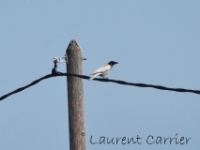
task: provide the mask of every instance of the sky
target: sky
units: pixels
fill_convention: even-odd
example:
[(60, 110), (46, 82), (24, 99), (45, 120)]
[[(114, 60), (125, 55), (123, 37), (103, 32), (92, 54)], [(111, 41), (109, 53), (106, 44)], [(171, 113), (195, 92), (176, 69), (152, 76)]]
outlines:
[[(119, 62), (106, 77), (129, 82), (161, 85), (174, 88), (183, 88), (200, 90), (199, 78), (200, 74), (199, 66), (200, 46), (200, 1), (174, 0), (163, 1), (153, 0), (149, 1), (145, 0), (109, 1), (70, 1), (66, 0), (32, 1), (13, 0), (5, 1), (1, 0), (0, 5), (0, 64), (1, 68), (0, 83), (0, 96), (4, 95), (37, 79), (50, 73), (53, 66), (52, 58), (56, 56), (64, 56), (69, 43), (74, 38), (81, 47), (83, 57), (88, 59), (83, 64), (83, 74), (88, 75), (101, 66), (112, 60)], [(145, 88), (93, 81), (84, 80), (84, 105), (86, 146), (88, 150), (111, 150), (153, 150), (178, 150), (199, 149), (200, 128), (200, 95), (189, 93), (180, 93), (149, 88)], [(58, 77), (45, 80), (21, 92), (0, 101), (0, 150), (20, 150), (24, 149), (35, 150), (62, 150), (69, 149), (68, 113), (66, 77)], [(91, 136), (93, 142), (98, 142), (101, 136), (109, 139), (124, 138), (140, 138), (137, 143), (102, 144), (98, 143), (94, 145), (90, 141)], [(57, 68), (61, 72), (66, 72), (66, 63), (60, 63)], [(177, 139), (177, 143), (168, 141), (164, 144), (165, 138)], [(162, 143), (153, 143), (158, 138), (162, 139)], [(186, 145), (186, 138), (189, 140)]]

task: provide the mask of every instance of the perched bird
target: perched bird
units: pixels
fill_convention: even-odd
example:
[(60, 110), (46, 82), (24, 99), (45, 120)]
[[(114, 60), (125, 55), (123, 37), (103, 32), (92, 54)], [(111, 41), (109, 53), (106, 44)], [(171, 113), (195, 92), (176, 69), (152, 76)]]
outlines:
[(114, 61), (110, 61), (109, 63), (99, 68), (92, 73), (90, 79), (88, 80), (93, 80), (96, 76), (100, 76), (104, 78), (104, 79), (108, 79), (104, 76), (106, 75), (111, 71), (112, 67), (116, 64), (118, 64), (118, 63)]

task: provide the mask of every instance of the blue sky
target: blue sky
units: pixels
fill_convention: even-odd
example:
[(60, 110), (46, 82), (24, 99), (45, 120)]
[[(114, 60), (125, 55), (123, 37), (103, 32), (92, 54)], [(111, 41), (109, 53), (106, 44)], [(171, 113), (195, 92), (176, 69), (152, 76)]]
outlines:
[[(70, 40), (76, 39), (82, 49), (82, 55), (89, 60), (83, 62), (83, 74), (88, 75), (97, 68), (111, 60), (119, 62), (113, 69), (108, 78), (140, 83), (154, 84), (177, 88), (184, 88), (200, 90), (199, 72), (200, 40), (200, 1), (196, 0), (190, 1), (155, 1), (138, 0), (120, 1), (86, 1), (76, 2), (62, 0), (58, 1), (11, 1), (0, 1), (0, 57), (1, 70), (0, 81), (1, 86), (0, 95), (3, 95), (15, 89), (28, 84), (32, 81), (50, 73), (53, 66), (52, 60), (53, 56), (63, 56)], [(158, 150), (163, 149), (180, 150), (199, 149), (200, 134), (199, 130), (200, 124), (199, 110), (200, 102), (200, 95), (188, 93), (179, 93), (146, 88), (141, 88), (110, 83), (105, 83), (84, 80), (84, 96), (86, 139), (87, 149), (113, 149), (117, 150), (124, 149), (147, 150), (151, 149)], [(49, 78), (17, 94), (11, 96), (0, 102), (0, 149), (7, 150), (35, 149), (62, 150), (69, 148), (68, 120), (66, 77)], [(100, 136), (111, 137), (136, 137), (138, 134), (141, 138), (142, 145), (135, 144), (117, 145), (100, 144), (92, 145), (89, 140), (92, 135), (94, 141), (98, 141)], [(148, 145), (145, 140), (149, 135), (173, 138), (192, 137), (187, 145), (174, 144)], [(63, 63), (58, 65), (58, 70), (66, 73), (66, 65)]]

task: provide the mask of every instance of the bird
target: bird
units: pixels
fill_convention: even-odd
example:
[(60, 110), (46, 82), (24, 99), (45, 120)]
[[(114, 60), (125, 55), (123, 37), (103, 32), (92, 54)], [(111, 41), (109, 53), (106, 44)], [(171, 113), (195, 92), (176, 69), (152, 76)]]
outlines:
[(112, 67), (116, 64), (118, 64), (118, 62), (112, 61), (110, 61), (110, 62), (99, 68), (92, 73), (90, 78), (89, 79), (90, 81), (94, 79), (96, 76), (100, 76), (105, 79), (109, 79), (108, 78), (104, 76), (106, 75), (111, 71)]

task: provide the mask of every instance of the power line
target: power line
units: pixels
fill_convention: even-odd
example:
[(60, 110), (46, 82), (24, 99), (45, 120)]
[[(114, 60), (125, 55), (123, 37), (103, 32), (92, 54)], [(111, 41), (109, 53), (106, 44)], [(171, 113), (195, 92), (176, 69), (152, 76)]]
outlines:
[[(161, 90), (165, 90), (177, 92), (185, 92), (197, 94), (200, 94), (200, 90), (195, 90), (180, 88), (172, 88), (159, 85), (154, 85), (142, 83), (133, 83), (120, 80), (106, 79), (108, 80), (97, 78), (96, 78), (92, 80), (94, 80), (102, 82), (110, 82), (125, 85), (141, 87), (146, 87), (153, 88)], [(56, 74), (51, 74), (45, 75), (45, 76), (38, 79), (25, 86), (19, 88), (11, 92), (0, 97), (0, 101), (4, 99), (13, 94), (15, 94), (24, 90), (29, 87), (34, 85), (45, 79), (52, 78), (50, 77), (65, 76), (72, 76), (88, 80), (90, 78), (89, 76), (73, 74), (69, 73), (63, 73), (59, 72)]]

